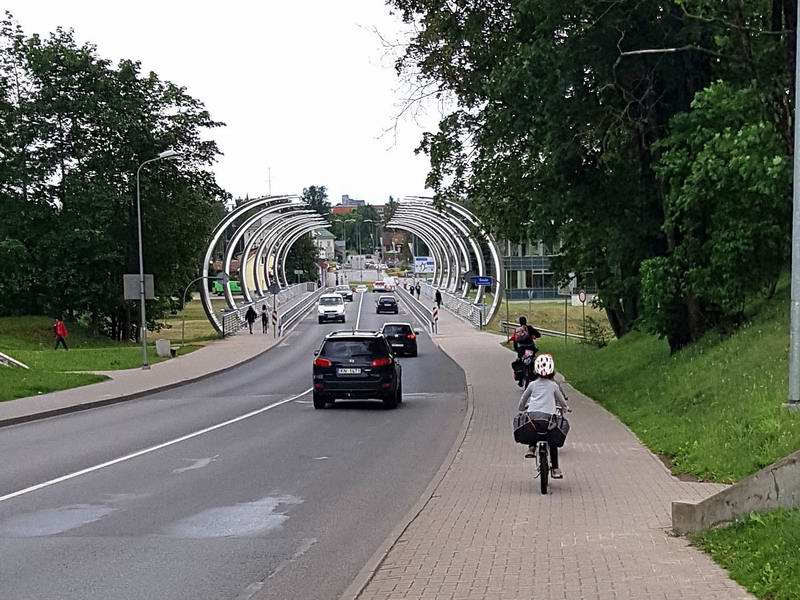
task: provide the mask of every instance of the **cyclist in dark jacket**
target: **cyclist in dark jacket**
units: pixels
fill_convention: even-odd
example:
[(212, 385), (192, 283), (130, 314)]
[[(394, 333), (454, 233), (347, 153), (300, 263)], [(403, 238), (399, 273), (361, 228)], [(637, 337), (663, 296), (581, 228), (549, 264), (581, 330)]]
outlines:
[(526, 350), (531, 350), (535, 355), (538, 351), (534, 341), (541, 338), (541, 333), (533, 327), (527, 324), (527, 320), (524, 315), (519, 318), (519, 325), (516, 329), (513, 336), (513, 346), (520, 360), (524, 355)]

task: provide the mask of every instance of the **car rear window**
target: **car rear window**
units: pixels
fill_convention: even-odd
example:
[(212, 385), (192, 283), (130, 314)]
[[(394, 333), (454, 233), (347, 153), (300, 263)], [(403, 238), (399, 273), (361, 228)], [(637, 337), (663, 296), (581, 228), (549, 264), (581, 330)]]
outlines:
[(406, 334), (412, 333), (412, 328), (408, 325), (385, 325), (383, 331), (385, 335), (389, 335)]
[(386, 357), (388, 354), (385, 342), (381, 339), (343, 339), (339, 340), (333, 339), (327, 341), (322, 349), (321, 356), (334, 359), (343, 359), (361, 357)]
[(320, 305), (335, 305), (342, 304), (343, 302), (341, 297), (320, 297)]
[(381, 304), (395, 304), (396, 302), (394, 298), (381, 298), (380, 301)]
[(347, 286), (337, 286), (336, 289), (337, 293), (338, 291), (342, 291), (349, 292), (350, 290), (351, 289)]

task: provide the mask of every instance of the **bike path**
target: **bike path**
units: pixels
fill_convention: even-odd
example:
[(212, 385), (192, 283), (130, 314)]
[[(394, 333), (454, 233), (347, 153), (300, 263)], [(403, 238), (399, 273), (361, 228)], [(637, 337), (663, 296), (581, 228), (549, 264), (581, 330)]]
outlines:
[(605, 600), (677, 599), (734, 600), (753, 598), (706, 555), (670, 533), (670, 502), (676, 498), (701, 499), (721, 489), (721, 485), (678, 481), (619, 420), (589, 398), (569, 387), (572, 430), (559, 458), (566, 478), (552, 482), (548, 496), (540, 493), (533, 460), (523, 458), (524, 447), (513, 443), (511, 423), (521, 392), (511, 379), (511, 353), (500, 346), (500, 337), (469, 328), (445, 311), (441, 311), (436, 343), (464, 369), (472, 393), (473, 415), (455, 459), (423, 508), (383, 557), (372, 557), (377, 570), (360, 576), (343, 597), (366, 600), (401, 599), (510, 599), (515, 598)]

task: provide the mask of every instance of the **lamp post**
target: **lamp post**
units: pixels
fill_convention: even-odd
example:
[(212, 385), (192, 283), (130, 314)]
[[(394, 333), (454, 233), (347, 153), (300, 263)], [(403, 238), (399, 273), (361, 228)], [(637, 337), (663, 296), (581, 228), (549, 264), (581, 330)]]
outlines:
[(143, 260), (142, 222), (141, 217), (140, 186), (140, 170), (147, 164), (164, 159), (170, 160), (179, 158), (179, 153), (171, 149), (162, 152), (156, 157), (146, 160), (139, 165), (136, 172), (136, 196), (137, 214), (139, 269), (140, 270), (139, 287), (141, 323), (140, 322), (143, 358), (142, 370), (149, 370), (150, 366), (147, 359), (146, 333), (145, 280)]
[(228, 274), (223, 272), (222, 275), (212, 277), (204, 276), (200, 276), (192, 280), (187, 286), (184, 292), (182, 307), (183, 305), (182, 318), (182, 330), (181, 347), (185, 346), (185, 325), (186, 295), (193, 285), (198, 281), (206, 279), (211, 280), (222, 280), (224, 284), (231, 278)]
[(344, 224), (345, 242), (345, 262), (347, 259), (346, 251), (347, 233), (347, 223), (356, 223), (356, 220), (351, 218), (352, 219), (348, 219), (344, 220)]
[[(800, 61), (795, 61), (795, 100), (793, 178), (793, 210), (791, 254), (791, 288), (790, 321), (788, 407), (792, 410), (798, 410), (800, 406), (800, 155), (800, 129), (798, 119), (800, 112)], [(796, 35), (796, 48), (800, 50), (800, 35)], [(800, 24), (800, 10), (797, 10), (797, 24)]]
[[(361, 222), (364, 223), (369, 223), (372, 225), (374, 225), (375, 221), (371, 219), (365, 219)], [(363, 273), (362, 271), (361, 278), (363, 281)], [(373, 250), (374, 248), (374, 241), (373, 243)], [(372, 235), (371, 233), (371, 237), (372, 239)], [(376, 267), (376, 271), (378, 270)]]

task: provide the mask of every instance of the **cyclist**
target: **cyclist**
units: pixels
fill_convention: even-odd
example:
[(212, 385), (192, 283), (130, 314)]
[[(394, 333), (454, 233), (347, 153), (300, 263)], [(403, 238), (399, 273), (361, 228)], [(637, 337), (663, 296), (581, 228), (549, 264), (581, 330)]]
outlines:
[(541, 333), (533, 327), (527, 324), (527, 320), (525, 316), (519, 316), (519, 325), (514, 332), (513, 337), (513, 346), (519, 359), (522, 359), (525, 354), (526, 350), (531, 350), (535, 355), (538, 351), (534, 341), (541, 338)]
[[(520, 412), (527, 412), (534, 423), (539, 422), (546, 425), (550, 451), (550, 457), (552, 470), (551, 475), (553, 479), (563, 479), (563, 474), (559, 467), (557, 443), (552, 438), (552, 428), (553, 419), (559, 409), (566, 413), (569, 409), (565, 396), (559, 384), (554, 380), (555, 370), (555, 363), (551, 354), (541, 354), (534, 360), (534, 370), (539, 377), (528, 385), (522, 394), (518, 408)], [(530, 446), (526, 458), (534, 458), (534, 446)]]

